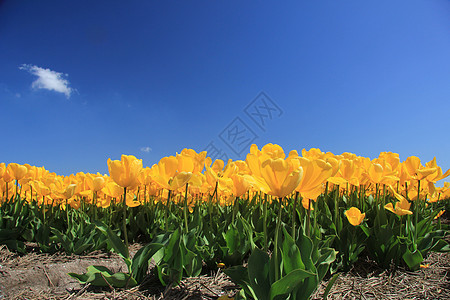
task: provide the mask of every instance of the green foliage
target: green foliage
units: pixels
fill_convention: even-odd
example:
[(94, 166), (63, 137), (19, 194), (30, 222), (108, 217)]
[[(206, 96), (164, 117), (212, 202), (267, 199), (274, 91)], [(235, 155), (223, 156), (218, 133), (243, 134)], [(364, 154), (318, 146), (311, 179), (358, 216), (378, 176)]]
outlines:
[[(336, 252), (325, 245), (321, 243), (315, 243), (301, 231), (298, 240), (294, 241), (292, 237), (284, 229), (284, 239), (279, 248), (281, 256), (270, 255), (256, 247), (249, 258), (247, 267), (240, 266), (236, 266), (225, 269), (224, 272), (237, 284), (241, 286), (244, 296), (256, 299), (291, 299), (308, 299), (312, 293), (316, 290), (320, 282), (327, 272), (330, 265), (336, 258)], [(279, 278), (276, 278), (276, 274), (279, 274)]]

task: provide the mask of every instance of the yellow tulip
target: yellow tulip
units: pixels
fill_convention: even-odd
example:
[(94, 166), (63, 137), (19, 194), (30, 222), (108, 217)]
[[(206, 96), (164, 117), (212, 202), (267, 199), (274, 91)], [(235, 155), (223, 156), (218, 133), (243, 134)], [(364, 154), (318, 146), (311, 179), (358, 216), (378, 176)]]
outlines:
[(441, 217), (445, 212), (445, 210), (443, 210), (439, 211), (439, 213), (433, 218), (436, 219), (437, 219)]
[(311, 148), (311, 149), (307, 151), (306, 149), (302, 149), (302, 156), (306, 158), (314, 160), (315, 159), (321, 159), (324, 157), (325, 153), (323, 153), (320, 149), (316, 148)]
[(7, 167), (11, 172), (12, 179), (14, 179), (18, 181), (25, 177), (25, 176), (28, 172), (28, 170), (26, 166), (17, 164), (18, 163), (9, 163)]
[(303, 170), (303, 176), (299, 184), (295, 190), (299, 192), (302, 196), (302, 197), (315, 200), (322, 193), (323, 187), (323, 183), (332, 175), (333, 169), (331, 165), (323, 160), (319, 159), (311, 160), (307, 158), (302, 157), (298, 159)]
[(115, 182), (120, 186), (124, 188), (133, 187), (137, 185), (138, 183), (137, 179), (143, 167), (142, 160), (135, 157), (131, 155), (122, 155), (120, 160), (114, 160), (108, 159), (108, 167), (111, 178)]
[(49, 196), (51, 193), (51, 191), (49, 187), (44, 184), (40, 181), (36, 180), (32, 181), (31, 180), (30, 184), (39, 196)]
[(400, 160), (399, 155), (398, 153), (386, 152), (381, 152), (378, 158), (381, 159), (382, 159), (388, 163), (393, 171), (397, 170), (400, 164)]
[(206, 151), (205, 151), (198, 153), (195, 150), (191, 149), (186, 149), (186, 148), (182, 150), (180, 154), (177, 154), (177, 158), (179, 161), (178, 170), (181, 171), (189, 172), (194, 173), (198, 173), (202, 172), (203, 169), (205, 164), (206, 155)]
[(218, 159), (213, 163), (211, 167), (205, 165), (206, 168), (205, 173), (205, 179), (209, 186), (209, 191), (217, 189), (222, 193), (229, 193), (233, 188), (233, 182), (231, 176), (237, 173), (239, 169), (235, 163), (230, 159), (224, 169), (222, 170), (224, 164), (222, 160)]
[(181, 172), (177, 174), (176, 175), (173, 179), (169, 184), (169, 189), (172, 190), (177, 190), (182, 187), (186, 185), (188, 183), (192, 176), (192, 173), (190, 172)]
[(122, 187), (119, 186), (119, 185), (112, 181), (109, 182), (108, 181), (102, 189), (102, 192), (107, 195), (113, 198), (119, 198), (123, 195), (124, 191)]
[(329, 178), (328, 177), (328, 181), (332, 183), (337, 185), (344, 186), (348, 183), (355, 186), (359, 186), (362, 179), (362, 170), (357, 164), (355, 160), (345, 159), (341, 159), (339, 162), (339, 169), (336, 175)]
[(281, 146), (280, 146), (276, 144), (268, 143), (270, 144), (266, 144), (261, 150), (262, 153), (267, 155), (274, 159), (278, 158), (285, 159), (285, 155), (284, 151)]
[(2, 178), (6, 170), (6, 168), (5, 163), (0, 163), (0, 179)]
[(410, 179), (419, 180), (421, 180), (434, 173), (437, 171), (437, 167), (423, 167), (421, 163), (419, 158), (415, 156), (411, 156), (406, 159), (403, 163), (403, 164), (408, 175)]
[(351, 225), (356, 226), (360, 225), (362, 221), (363, 221), (365, 217), (365, 213), (361, 213), (361, 212), (358, 208), (354, 207), (352, 207), (346, 211), (345, 214), (348, 220)]
[(163, 188), (174, 191), (187, 184), (192, 176), (192, 172), (180, 172), (178, 169), (179, 163), (177, 158), (173, 156), (169, 156), (161, 159), (158, 164), (153, 165), (149, 173), (152, 178)]
[(409, 210), (411, 205), (406, 198), (405, 198), (401, 195), (397, 193), (391, 188), (390, 188), (394, 195), (399, 201), (395, 203), (395, 209), (392, 203), (389, 203), (384, 206), (384, 208), (400, 216), (407, 215), (412, 215), (413, 213)]
[(131, 207), (136, 207), (141, 205), (141, 204), (137, 199), (135, 200), (134, 194), (130, 192), (127, 192), (126, 201), (126, 206)]
[(389, 184), (391, 185), (397, 182), (399, 179), (392, 170), (390, 165), (383, 159), (377, 159), (370, 163), (369, 167), (368, 167), (366, 175), (371, 182), (377, 184)]
[(3, 180), (7, 183), (8, 183), (14, 180), (14, 174), (12, 169), (7, 167), (5, 170), (5, 172), (3, 174)]
[(432, 182), (434, 183), (447, 177), (450, 175), (450, 169), (448, 169), (443, 175), (441, 167), (437, 166), (436, 160), (435, 156), (430, 162), (426, 163), (426, 167), (429, 168), (434, 168), (437, 170), (436, 171), (432, 173), (425, 178), (428, 182)]
[(295, 188), (299, 185), (303, 175), (303, 170), (301, 166), (295, 167), (293, 162), (285, 160), (281, 158), (268, 158), (261, 162), (261, 175), (266, 185), (260, 185), (259, 187), (262, 191), (266, 193), (277, 197), (282, 198), (293, 192)]
[(235, 174), (231, 176), (232, 182), (233, 180), (232, 191), (233, 195), (237, 197), (240, 197), (248, 191), (250, 187), (250, 182), (242, 175), (239, 174)]
[(65, 198), (63, 199), (68, 199), (72, 197), (73, 197), (74, 194), (77, 187), (77, 184), (71, 184), (67, 186), (62, 194), (62, 196)]
[(96, 176), (98, 177), (93, 178), (92, 182), (92, 186), (93, 190), (97, 192), (101, 190), (105, 186), (106, 182), (104, 177), (100, 176)]

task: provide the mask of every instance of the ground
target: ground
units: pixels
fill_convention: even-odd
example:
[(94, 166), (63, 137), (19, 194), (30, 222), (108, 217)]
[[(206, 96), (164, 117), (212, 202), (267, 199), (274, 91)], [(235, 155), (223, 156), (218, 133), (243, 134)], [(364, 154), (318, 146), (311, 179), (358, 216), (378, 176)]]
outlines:
[[(173, 287), (162, 287), (154, 276), (148, 276), (141, 286), (129, 290), (105, 288), (101, 289), (79, 284), (76, 280), (68, 276), (67, 272), (83, 273), (88, 265), (105, 265), (115, 272), (126, 270), (126, 266), (117, 255), (97, 252), (81, 256), (69, 256), (62, 253), (57, 253), (52, 255), (38, 253), (32, 250), (26, 255), (20, 255), (10, 252), (4, 245), (0, 249), (0, 299), (156, 299), (216, 299), (220, 296), (225, 295), (233, 296), (239, 288), (220, 270), (210, 271), (208, 275), (183, 280), (179, 286)], [(450, 299), (450, 253), (431, 253), (424, 263), (429, 266), (413, 273), (404, 269), (390, 270), (384, 270), (377, 267), (374, 262), (364, 259), (360, 260), (349, 272), (341, 274), (329, 294), (328, 299)], [(314, 295), (312, 299), (321, 299), (327, 283), (325, 280)], [(130, 253), (134, 254), (140, 246), (136, 244), (130, 247)]]

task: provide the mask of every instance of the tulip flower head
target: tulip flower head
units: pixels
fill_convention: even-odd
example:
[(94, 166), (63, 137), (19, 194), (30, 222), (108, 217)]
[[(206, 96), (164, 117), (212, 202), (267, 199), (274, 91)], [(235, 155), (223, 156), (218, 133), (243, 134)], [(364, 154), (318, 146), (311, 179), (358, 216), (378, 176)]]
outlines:
[(143, 167), (142, 160), (135, 157), (131, 155), (122, 155), (120, 160), (114, 160), (108, 159), (108, 167), (111, 178), (120, 186), (125, 188), (132, 187), (136, 186), (138, 183), (137, 179)]
[(354, 207), (351, 207), (350, 209), (345, 212), (345, 216), (346, 216), (348, 220), (351, 225), (356, 226), (360, 225), (362, 221), (363, 221), (365, 217), (365, 213), (361, 213), (361, 212), (358, 208)]

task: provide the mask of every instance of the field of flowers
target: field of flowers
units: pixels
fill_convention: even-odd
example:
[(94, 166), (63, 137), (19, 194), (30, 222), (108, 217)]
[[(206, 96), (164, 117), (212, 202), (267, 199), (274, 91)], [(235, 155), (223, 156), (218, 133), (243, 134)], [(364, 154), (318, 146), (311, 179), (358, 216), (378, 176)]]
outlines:
[[(123, 288), (138, 286), (147, 276), (155, 276), (163, 286), (178, 284), (183, 278), (199, 276), (208, 270), (220, 268), (242, 289), (234, 299), (309, 299), (325, 277), (329, 281), (323, 295), (325, 299), (339, 273), (349, 271), (363, 254), (385, 269), (400, 267), (415, 271), (421, 268), (424, 260), (431, 252), (449, 252), (450, 247), (445, 238), (449, 231), (448, 223), (441, 223), (441, 217), (449, 207), (450, 183), (445, 183), (443, 187), (435, 187), (435, 183), (450, 175), (450, 170), (443, 172), (434, 159), (423, 165), (418, 157), (412, 156), (401, 162), (397, 153), (383, 152), (375, 160), (349, 153), (336, 155), (313, 148), (300, 154), (294, 150), (287, 155), (279, 145), (267, 144), (260, 150), (253, 144), (245, 161), (212, 161), (205, 152), (197, 153), (191, 149), (185, 149), (175, 155), (162, 158), (158, 164), (144, 168), (142, 161), (133, 156), (122, 155), (121, 160), (108, 160), (109, 175), (82, 173), (63, 177), (38, 166), (0, 163), (0, 243), (19, 253), (26, 253), (26, 243), (35, 243), (39, 251), (49, 253), (63, 251), (69, 254), (81, 254), (99, 250), (116, 252), (128, 266), (126, 272), (114, 272), (103, 266), (91, 265), (84, 274), (68, 273), (74, 278), (89, 285)], [(145, 244), (134, 256), (130, 256), (128, 244), (136, 242)], [(150, 260), (156, 265), (149, 273)]]

